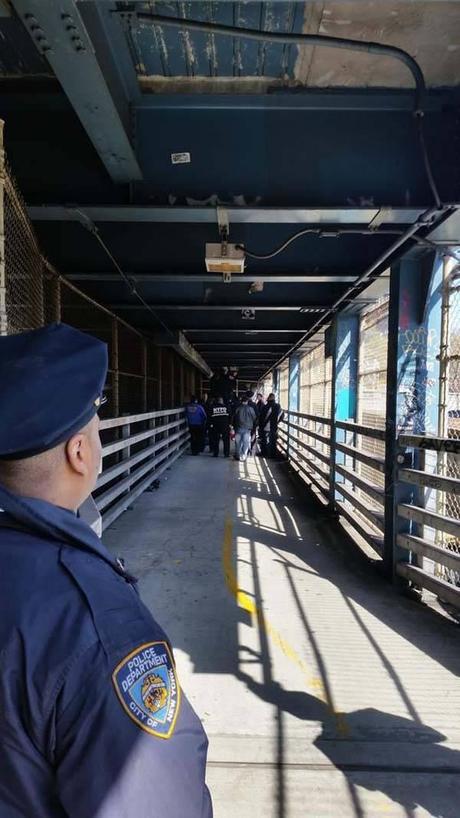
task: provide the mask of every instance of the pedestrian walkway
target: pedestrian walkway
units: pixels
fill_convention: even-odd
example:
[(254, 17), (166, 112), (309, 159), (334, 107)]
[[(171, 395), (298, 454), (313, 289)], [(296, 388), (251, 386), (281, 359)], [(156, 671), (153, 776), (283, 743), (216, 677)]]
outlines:
[(458, 625), (397, 593), (341, 539), (338, 529), (289, 473), (287, 464), (254, 459), (241, 463), (206, 456), (183, 458), (167, 473), (157, 492), (146, 493), (106, 532), (105, 541), (139, 578), (142, 596), (172, 639), (182, 685), (203, 721), (210, 738), (209, 779), (217, 818), (457, 818), (460, 814), (460, 662)]

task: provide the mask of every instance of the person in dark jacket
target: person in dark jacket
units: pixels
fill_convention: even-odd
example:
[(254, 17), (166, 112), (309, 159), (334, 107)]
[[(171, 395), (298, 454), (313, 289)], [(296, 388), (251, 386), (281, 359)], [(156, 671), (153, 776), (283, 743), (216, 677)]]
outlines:
[(198, 402), (197, 398), (192, 395), (190, 401), (185, 408), (186, 416), (189, 427), (191, 442), (191, 453), (195, 456), (199, 454), (204, 450), (205, 436), (205, 432), (207, 420), (207, 415), (205, 409)]
[(214, 457), (218, 457), (220, 444), (221, 437), (223, 441), (224, 456), (229, 458), (230, 450), (230, 413), (222, 397), (219, 397), (212, 408), (209, 420), (210, 448)]
[(95, 486), (102, 456), (98, 416), (107, 369), (107, 347), (102, 342), (61, 323), (25, 333), (0, 338), (0, 366), (2, 421), (0, 432), (0, 814), (3, 818), (144, 818), (212, 818), (212, 806), (205, 782), (207, 739), (200, 722), (181, 690), (170, 641), (137, 594), (135, 581), (77, 512)]
[(251, 438), (256, 425), (256, 414), (254, 409), (249, 405), (248, 396), (244, 394), (241, 403), (235, 411), (233, 418), (233, 424), (235, 431), (235, 460), (245, 461), (251, 449)]
[(255, 451), (256, 442), (257, 434), (257, 427), (259, 412), (257, 403), (254, 400), (254, 393), (251, 389), (246, 393), (248, 400), (248, 406), (253, 409), (255, 413), (256, 419), (253, 429), (251, 433), (251, 442), (250, 451), (252, 455)]
[(259, 427), (261, 451), (262, 457), (271, 458), (276, 458), (278, 453), (277, 448), (278, 426), (284, 417), (284, 413), (280, 406), (276, 401), (276, 396), (272, 393), (268, 396), (266, 405), (263, 407), (259, 419)]
[(256, 398), (256, 400), (257, 414), (260, 415), (262, 410), (265, 405), (265, 402), (264, 397), (262, 393), (257, 393)]

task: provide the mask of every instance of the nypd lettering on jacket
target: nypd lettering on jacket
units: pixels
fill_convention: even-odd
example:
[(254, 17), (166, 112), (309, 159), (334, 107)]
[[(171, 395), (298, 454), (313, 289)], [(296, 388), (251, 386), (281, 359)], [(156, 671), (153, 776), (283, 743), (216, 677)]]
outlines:
[(212, 412), (212, 416), (213, 418), (220, 417), (228, 417), (229, 413), (227, 407), (225, 406), (214, 406)]
[(117, 695), (123, 707), (132, 720), (145, 731), (160, 738), (168, 739), (173, 733), (180, 705), (180, 689), (170, 651), (166, 642), (151, 642), (141, 646), (124, 658), (113, 673), (113, 681)]

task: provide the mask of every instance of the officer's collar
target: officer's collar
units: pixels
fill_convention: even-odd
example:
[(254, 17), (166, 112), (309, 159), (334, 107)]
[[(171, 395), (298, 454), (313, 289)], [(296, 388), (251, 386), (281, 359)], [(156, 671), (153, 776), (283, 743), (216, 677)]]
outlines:
[(33, 498), (26, 498), (13, 494), (0, 484), (0, 509), (9, 517), (33, 533), (41, 535), (61, 542), (65, 542), (80, 549), (93, 552), (110, 564), (116, 571), (130, 581), (136, 580), (125, 572), (120, 562), (113, 557), (96, 534), (89, 525), (72, 512), (39, 499)]

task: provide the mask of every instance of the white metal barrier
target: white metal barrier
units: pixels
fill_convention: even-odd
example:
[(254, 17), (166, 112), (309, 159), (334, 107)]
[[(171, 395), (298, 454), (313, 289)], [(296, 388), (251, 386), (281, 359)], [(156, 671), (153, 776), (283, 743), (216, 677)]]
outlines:
[(101, 421), (100, 428), (103, 440), (103, 471), (99, 477), (94, 497), (98, 509), (102, 516), (103, 529), (107, 528), (121, 514), (176, 460), (185, 452), (189, 444), (189, 433), (183, 408), (174, 408), (152, 412), (109, 419)]
[[(402, 483), (409, 484), (414, 488), (414, 498), (411, 503), (399, 502), (397, 506), (398, 517), (409, 522), (410, 531), (397, 533), (396, 543), (400, 548), (410, 552), (410, 562), (400, 560), (396, 566), (397, 573), (420, 587), (425, 588), (454, 605), (460, 607), (460, 520), (446, 513), (446, 498), (460, 496), (460, 479), (436, 473), (429, 472), (422, 458), (419, 468), (411, 468), (404, 464), (404, 451), (409, 448), (422, 453), (435, 452), (440, 465), (447, 452), (460, 457), (460, 439), (414, 435), (401, 435), (398, 440), (401, 463), (398, 470), (398, 478)], [(442, 500), (439, 506), (440, 512), (430, 507), (430, 494), (433, 490)]]
[(279, 447), (295, 469), (309, 484), (313, 484), (323, 497), (340, 515), (346, 519), (367, 543), (381, 555), (383, 551), (383, 539), (384, 517), (383, 511), (384, 495), (383, 487), (373, 483), (362, 475), (360, 467), (362, 463), (383, 474), (385, 466), (384, 458), (363, 449), (361, 443), (362, 437), (384, 441), (385, 431), (346, 421), (333, 421), (329, 418), (289, 410), (279, 430)]

